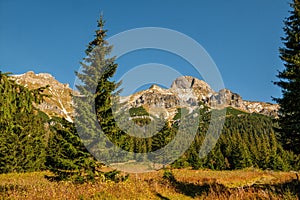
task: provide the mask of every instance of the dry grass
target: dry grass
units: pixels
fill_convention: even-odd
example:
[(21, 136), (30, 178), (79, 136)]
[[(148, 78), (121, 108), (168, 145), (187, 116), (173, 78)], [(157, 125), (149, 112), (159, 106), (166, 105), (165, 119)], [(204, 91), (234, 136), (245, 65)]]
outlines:
[(178, 170), (172, 170), (175, 180), (171, 181), (163, 178), (164, 171), (160, 171), (141, 174), (131, 174), (128, 180), (120, 183), (108, 182), (102, 182), (79, 184), (75, 184), (68, 182), (52, 182), (44, 178), (45, 175), (50, 175), (49, 172), (44, 172), (17, 174), (4, 174), (0, 175), (0, 199), (299, 199), (300, 186), (294, 173), (262, 171), (253, 169), (234, 171), (213, 171), (197, 170), (182, 169)]

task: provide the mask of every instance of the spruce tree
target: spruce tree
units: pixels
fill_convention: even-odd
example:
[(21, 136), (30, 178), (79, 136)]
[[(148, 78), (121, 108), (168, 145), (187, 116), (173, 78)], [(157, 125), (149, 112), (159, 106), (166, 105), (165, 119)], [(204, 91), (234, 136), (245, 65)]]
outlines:
[[(117, 127), (113, 116), (112, 107), (112, 99), (118, 94), (117, 89), (120, 84), (111, 80), (117, 68), (117, 64), (115, 62), (115, 57), (109, 58), (112, 48), (105, 39), (107, 35), (107, 30), (104, 29), (105, 22), (102, 15), (98, 21), (98, 30), (95, 31), (96, 34), (94, 39), (89, 44), (85, 52), (86, 56), (81, 63), (81, 70), (76, 72), (75, 73), (79, 81), (76, 85), (79, 95), (74, 95), (73, 98), (75, 106), (75, 123), (76, 129), (85, 146), (91, 154), (90, 156), (94, 156), (101, 162), (109, 162), (110, 157), (109, 151), (109, 147), (113, 146), (112, 143), (108, 143), (103, 134), (108, 137), (112, 141), (118, 143), (117, 139), (122, 139), (121, 132)], [(100, 173), (96, 170), (95, 174)]]
[(290, 11), (290, 16), (285, 20), (285, 24), (284, 31), (286, 36), (282, 38), (283, 43), (284, 47), (280, 48), (280, 57), (284, 64), (285, 68), (279, 72), (277, 76), (280, 80), (274, 83), (282, 89), (282, 98), (275, 98), (275, 101), (280, 104), (279, 115), (279, 123), (280, 127), (279, 132), (279, 137), (283, 145), (286, 149), (291, 150), (300, 155), (300, 0), (294, 0), (291, 4), (292, 11)]
[(83, 139), (85, 140), (86, 144), (90, 144), (91, 148), (100, 141), (94, 138), (98, 138), (99, 130), (98, 122), (99, 123), (102, 131), (106, 134), (113, 134), (114, 130), (113, 126), (115, 126), (112, 113), (112, 100), (114, 93), (118, 86), (118, 84), (111, 80), (117, 68), (117, 64), (115, 62), (115, 57), (108, 58), (112, 48), (105, 39), (107, 31), (104, 28), (105, 21), (101, 15), (98, 25), (99, 30), (96, 30), (96, 34), (94, 40), (90, 42), (85, 52), (86, 56), (81, 63), (81, 71), (75, 72), (78, 79), (80, 80), (81, 84), (77, 84), (76, 87), (81, 95), (77, 96), (74, 96), (75, 104), (75, 111), (77, 115), (76, 123), (77, 129), (82, 135)]
[[(105, 147), (105, 141), (101, 141), (100, 134), (106, 134), (112, 138), (119, 132), (116, 127), (113, 117), (111, 105), (111, 101), (118, 84), (110, 80), (116, 70), (117, 66), (114, 62), (115, 58), (108, 58), (112, 48), (105, 39), (107, 30), (104, 30), (104, 21), (102, 15), (98, 21), (98, 28), (94, 40), (90, 42), (85, 52), (86, 56), (81, 63), (81, 70), (75, 73), (79, 81), (75, 83), (79, 94), (74, 94), (73, 98), (75, 113), (75, 124), (70, 123), (63, 119), (52, 119), (51, 125), (52, 131), (48, 145), (48, 154), (46, 163), (50, 170), (55, 173), (57, 179), (70, 180), (82, 182), (101, 178), (102, 180), (111, 179), (109, 180), (119, 181), (124, 179), (124, 177), (118, 177), (119, 172), (115, 170), (111, 172), (105, 173), (101, 171), (102, 163), (96, 159), (108, 157), (108, 152), (104, 149), (99, 149)], [(101, 155), (98, 153), (104, 153)]]

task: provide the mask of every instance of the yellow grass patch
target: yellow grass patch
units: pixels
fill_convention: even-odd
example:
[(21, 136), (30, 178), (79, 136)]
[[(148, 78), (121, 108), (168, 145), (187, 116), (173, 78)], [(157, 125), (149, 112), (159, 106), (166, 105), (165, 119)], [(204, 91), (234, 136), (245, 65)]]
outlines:
[(52, 182), (46, 179), (44, 175), (52, 175), (48, 172), (39, 172), (18, 174), (16, 173), (0, 175), (0, 199), (83, 199), (178, 199), (298, 199), (296, 190), (299, 185), (296, 181), (295, 173), (264, 171), (254, 169), (230, 171), (215, 171), (201, 170), (177, 169), (172, 171), (177, 183), (175, 183), (163, 178), (164, 170), (140, 174), (131, 174), (127, 181), (118, 183), (110, 182), (98, 182), (92, 183), (76, 184), (69, 182)]

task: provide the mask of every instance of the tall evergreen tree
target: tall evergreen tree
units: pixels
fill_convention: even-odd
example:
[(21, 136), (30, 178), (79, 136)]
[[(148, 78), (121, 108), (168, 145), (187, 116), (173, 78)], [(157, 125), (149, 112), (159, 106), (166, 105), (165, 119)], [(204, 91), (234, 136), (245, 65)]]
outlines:
[(52, 120), (52, 132), (48, 145), (48, 154), (46, 163), (50, 170), (56, 174), (58, 179), (69, 179), (82, 182), (89, 180), (95, 180), (96, 178), (109, 179), (116, 181), (124, 180), (117, 176), (119, 172), (115, 170), (106, 174), (100, 170), (103, 164), (95, 159), (96, 155), (98, 160), (99, 153), (102, 153), (101, 158), (108, 155), (106, 149), (98, 149), (105, 146), (105, 141), (101, 141), (100, 134), (114, 135), (115, 125), (111, 109), (111, 99), (115, 90), (118, 86), (118, 84), (110, 80), (116, 70), (117, 66), (114, 62), (115, 58), (108, 58), (112, 48), (105, 39), (107, 30), (104, 29), (104, 21), (102, 15), (98, 21), (98, 28), (94, 40), (90, 42), (85, 52), (86, 56), (81, 63), (81, 70), (75, 73), (80, 82), (75, 85), (79, 93), (73, 96), (75, 111), (75, 124), (69, 123), (65, 120), (61, 119), (56, 119)]
[(293, 3), (291, 5), (292, 11), (290, 11), (290, 16), (285, 20), (285, 24), (284, 31), (286, 35), (282, 39), (284, 46), (283, 48), (280, 48), (280, 57), (283, 62), (285, 67), (277, 76), (280, 80), (274, 83), (282, 89), (282, 98), (274, 98), (279, 103), (280, 107), (279, 123), (280, 127), (279, 132), (280, 139), (286, 149), (291, 150), (300, 155), (300, 0), (293, 0)]
[[(81, 63), (81, 72), (76, 72), (76, 76), (80, 79), (81, 84), (75, 85), (81, 96), (75, 96), (75, 108), (78, 116), (76, 121), (77, 129), (80, 133), (84, 133), (82, 136), (86, 143), (91, 147), (99, 142), (96, 138), (98, 138), (99, 131), (98, 122), (100, 125), (102, 131), (106, 134), (113, 135), (115, 129), (113, 127), (115, 126), (112, 113), (112, 99), (114, 92), (117, 88), (118, 84), (110, 80), (114, 74), (117, 68), (114, 57), (108, 58), (112, 48), (105, 39), (107, 31), (104, 28), (105, 21), (101, 15), (98, 25), (99, 30), (97, 30), (94, 40), (90, 42), (85, 52), (86, 56)], [(97, 115), (97, 120), (94, 119)]]
[[(109, 55), (112, 49), (112, 48), (105, 39), (107, 32), (104, 28), (105, 22), (102, 15), (98, 21), (98, 30), (95, 31), (96, 34), (94, 39), (89, 44), (85, 52), (86, 56), (81, 63), (81, 70), (75, 73), (80, 82), (75, 86), (80, 94), (73, 97), (75, 105), (75, 110), (76, 116), (75, 123), (78, 134), (91, 154), (99, 159), (109, 159), (106, 141), (102, 140), (104, 134), (112, 140), (117, 140), (120, 132), (115, 123), (112, 111), (112, 99), (116, 93), (115, 92), (119, 85), (119, 84), (111, 80), (117, 68), (117, 64), (115, 62), (115, 57), (110, 58)], [(95, 175), (99, 173), (93, 169)], [(93, 162), (97, 162), (95, 158)]]

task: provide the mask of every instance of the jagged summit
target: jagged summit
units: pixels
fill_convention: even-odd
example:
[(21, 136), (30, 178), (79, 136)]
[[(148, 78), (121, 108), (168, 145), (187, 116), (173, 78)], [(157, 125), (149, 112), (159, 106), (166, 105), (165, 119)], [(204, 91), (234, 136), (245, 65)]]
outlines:
[(215, 93), (215, 91), (205, 82), (194, 77), (190, 76), (181, 76), (183, 77), (179, 77), (173, 81), (173, 82), (170, 89), (174, 91), (179, 91), (180, 93), (184, 93), (184, 91), (188, 91), (191, 90), (193, 91), (193, 95), (197, 98), (198, 101), (204, 101), (208, 99), (211, 95)]
[(211, 92), (214, 92), (208, 84), (202, 80), (200, 80), (194, 77), (190, 76), (181, 76), (183, 77), (179, 77), (174, 80), (171, 86), (172, 89), (188, 89), (192, 88), (196, 89), (200, 89)]

